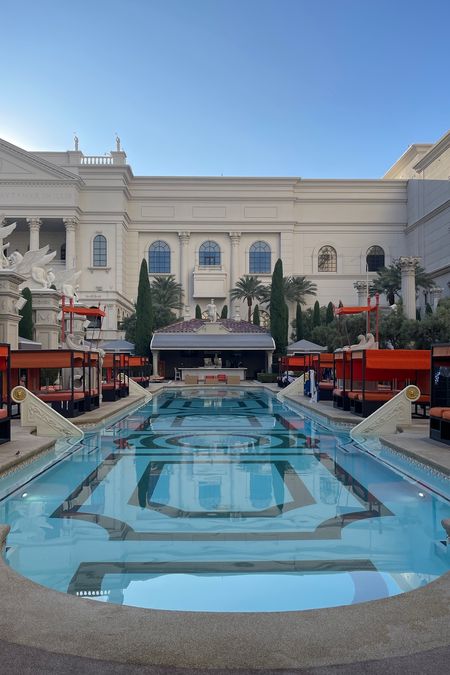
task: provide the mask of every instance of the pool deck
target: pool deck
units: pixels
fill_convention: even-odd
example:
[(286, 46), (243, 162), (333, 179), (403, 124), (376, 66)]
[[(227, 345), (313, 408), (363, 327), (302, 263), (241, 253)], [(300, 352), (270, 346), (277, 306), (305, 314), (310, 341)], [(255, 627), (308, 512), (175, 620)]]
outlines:
[[(299, 612), (253, 613), (202, 613), (147, 610), (80, 599), (42, 587), (14, 572), (0, 559), (0, 652), (2, 656), (1, 672), (25, 675), (33, 673), (94, 673), (150, 675), (205, 673), (274, 673), (279, 674), (297, 672), (309, 675), (402, 673), (422, 675), (447, 672), (450, 659), (450, 573), (415, 591), (382, 600), (341, 607)], [(447, 447), (427, 438), (427, 422), (419, 422), (401, 433), (383, 438), (385, 444), (450, 474), (450, 453)], [(51, 447), (55, 441), (36, 437), (14, 424), (13, 441), (0, 447), (0, 472)], [(355, 425), (359, 420), (324, 403), (312, 404), (301, 397), (291, 397), (294, 402), (335, 422)], [(128, 399), (116, 402), (127, 405), (104, 404), (101, 421), (137, 403)], [(84, 425), (99, 424), (95, 417), (74, 420)], [(9, 529), (0, 525), (0, 548)], [(150, 387), (153, 394), (168, 388), (164, 384)], [(265, 385), (273, 394), (280, 390)]]

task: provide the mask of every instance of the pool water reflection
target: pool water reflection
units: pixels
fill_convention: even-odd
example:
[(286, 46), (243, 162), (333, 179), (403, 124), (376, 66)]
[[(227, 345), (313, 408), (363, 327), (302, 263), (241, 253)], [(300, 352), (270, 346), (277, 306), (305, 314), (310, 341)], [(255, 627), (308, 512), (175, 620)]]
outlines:
[(14, 569), (38, 583), (82, 597), (152, 608), (202, 611), (283, 611), (350, 604), (386, 597), (420, 587), (444, 573), (450, 567), (440, 520), (450, 515), (449, 495), (438, 495), (354, 447), (346, 432), (333, 432), (259, 390), (222, 389), (182, 390), (161, 395), (114, 425), (87, 436), (76, 452), (0, 502), (0, 521), (12, 525), (5, 558)]

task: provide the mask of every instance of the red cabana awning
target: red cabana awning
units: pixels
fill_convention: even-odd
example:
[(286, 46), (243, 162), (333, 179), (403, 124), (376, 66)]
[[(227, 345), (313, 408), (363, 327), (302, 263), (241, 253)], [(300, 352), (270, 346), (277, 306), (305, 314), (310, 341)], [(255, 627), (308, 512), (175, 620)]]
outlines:
[(357, 314), (366, 312), (371, 311), (377, 311), (377, 305), (371, 305), (369, 306), (359, 306), (339, 307), (335, 309), (335, 315), (346, 315)]
[(65, 313), (71, 313), (80, 315), (105, 317), (105, 312), (99, 308), (92, 307), (74, 306), (67, 305), (63, 307)]

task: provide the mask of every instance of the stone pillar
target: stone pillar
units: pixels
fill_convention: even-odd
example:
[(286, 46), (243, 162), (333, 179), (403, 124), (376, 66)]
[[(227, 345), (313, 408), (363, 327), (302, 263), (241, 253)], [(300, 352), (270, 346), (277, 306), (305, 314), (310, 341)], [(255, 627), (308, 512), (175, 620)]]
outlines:
[(21, 317), (18, 312), (17, 303), (21, 295), (19, 289), (19, 285), (25, 281), (24, 277), (14, 272), (3, 268), (0, 272), (0, 342), (9, 343), (12, 350), (18, 350), (18, 327)]
[(52, 289), (31, 289), (33, 308), (33, 313), (35, 333), (35, 340), (41, 343), (43, 349), (58, 349), (59, 345), (60, 331), (60, 323), (57, 318), (60, 312), (59, 304), (60, 300), (60, 293)]
[(271, 351), (266, 351), (266, 369), (267, 373), (272, 373), (272, 364), (273, 352)]
[(367, 281), (356, 281), (353, 285), (357, 292), (357, 300), (358, 306), (365, 306), (367, 303)]
[(29, 227), (30, 236), (29, 245), (30, 251), (39, 250), (40, 246), (39, 237), (40, 228), (42, 224), (42, 220), (38, 217), (26, 219)]
[[(241, 232), (229, 232), (231, 243), (230, 259), (229, 284), (230, 292), (233, 290), (239, 277), (239, 247), (241, 235)], [(233, 306), (235, 301), (232, 301), (230, 296), (229, 314), (228, 314), (231, 318), (233, 315)]]
[(63, 221), (65, 226), (66, 234), (66, 263), (65, 261), (66, 270), (72, 270), (76, 269), (76, 236), (77, 218), (64, 218)]
[(404, 313), (407, 319), (416, 319), (416, 294), (415, 273), (416, 265), (421, 259), (417, 257), (407, 256), (400, 256), (399, 261), (401, 272), (401, 289)]
[(153, 373), (151, 374), (155, 375), (158, 375), (159, 361), (159, 350), (153, 350), (152, 353)]
[(188, 248), (190, 239), (190, 232), (180, 232), (178, 233), (180, 245), (180, 280), (184, 293), (184, 301), (186, 304), (190, 304), (190, 295), (189, 272), (188, 264), (189, 260)]
[(443, 293), (443, 288), (438, 287), (434, 287), (429, 290), (431, 296), (432, 302), (430, 303), (433, 308), (434, 311), (436, 311), (439, 301)]

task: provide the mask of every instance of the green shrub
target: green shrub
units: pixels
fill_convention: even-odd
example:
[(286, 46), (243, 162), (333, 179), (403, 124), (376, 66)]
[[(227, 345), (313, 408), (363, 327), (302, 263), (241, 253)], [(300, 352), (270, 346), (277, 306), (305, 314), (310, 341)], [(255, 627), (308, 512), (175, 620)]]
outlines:
[(257, 376), (257, 380), (262, 383), (273, 383), (277, 381), (277, 374), (273, 373), (258, 373)]

